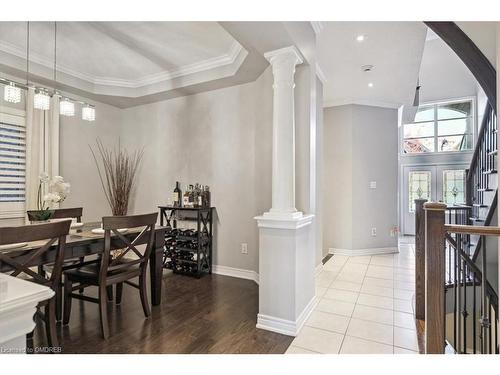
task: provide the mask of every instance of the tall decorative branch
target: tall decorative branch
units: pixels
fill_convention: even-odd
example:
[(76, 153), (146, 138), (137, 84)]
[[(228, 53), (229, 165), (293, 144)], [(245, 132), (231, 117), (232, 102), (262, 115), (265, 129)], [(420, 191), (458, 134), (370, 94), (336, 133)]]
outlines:
[(140, 149), (130, 153), (122, 148), (119, 140), (118, 144), (118, 148), (106, 149), (99, 138), (96, 139), (97, 152), (89, 145), (90, 150), (95, 161), (102, 187), (106, 198), (110, 206), (113, 215), (118, 216), (123, 216), (127, 214), (131, 190), (132, 190), (135, 181), (136, 173), (141, 162), (144, 152), (144, 147)]

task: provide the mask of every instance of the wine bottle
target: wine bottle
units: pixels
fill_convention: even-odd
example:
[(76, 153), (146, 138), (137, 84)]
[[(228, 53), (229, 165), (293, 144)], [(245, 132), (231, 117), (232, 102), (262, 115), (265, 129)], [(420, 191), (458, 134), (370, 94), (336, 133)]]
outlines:
[(183, 203), (184, 207), (189, 207), (190, 205), (190, 199), (191, 193), (190, 195), (190, 190), (192, 186), (193, 185), (189, 185), (189, 186), (184, 194), (183, 199)]
[(196, 186), (196, 190), (195, 188), (196, 194), (196, 206), (198, 207), (202, 207), (202, 189), (201, 185), (197, 183)]
[(211, 194), (209, 190), (209, 186), (205, 185), (204, 189), (203, 190), (203, 207), (208, 208), (209, 208), (211, 204), (210, 199), (211, 201)]
[(189, 190), (188, 199), (189, 207), (194, 207), (194, 188), (192, 184), (190, 185), (189, 186)]
[(172, 205), (175, 207), (180, 207), (182, 206), (182, 202), (181, 198), (182, 196), (182, 192), (180, 188), (180, 184), (177, 180), (176, 185), (172, 197)]

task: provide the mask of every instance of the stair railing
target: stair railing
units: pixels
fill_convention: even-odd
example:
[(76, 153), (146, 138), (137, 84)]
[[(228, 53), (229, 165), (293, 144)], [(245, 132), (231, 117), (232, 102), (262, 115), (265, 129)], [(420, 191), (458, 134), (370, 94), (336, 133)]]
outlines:
[[(452, 224), (446, 224), (446, 205), (442, 203), (428, 202), (423, 204), (424, 217), (423, 228), (424, 232), (425, 264), (425, 329), (426, 343), (425, 352), (433, 354), (444, 353), (447, 342), (447, 336), (452, 338), (450, 343), (456, 353), (499, 353), (497, 329), (498, 323), (498, 297), (487, 280), (486, 259), (486, 251), (482, 252), (481, 270), (473, 263), (469, 255), (464, 249), (464, 236), (470, 235), (489, 236), (500, 236), (500, 227), (493, 227)], [(453, 293), (453, 332), (446, 332), (446, 295), (449, 292)], [(472, 335), (472, 347), (468, 348), (468, 334)], [(472, 323), (472, 334), (468, 329), (468, 318)], [(480, 289), (479, 303), (476, 303), (478, 297), (476, 292), (476, 288)], [(466, 292), (472, 288), (472, 297)], [(415, 247), (421, 246), (420, 240)], [(421, 221), (419, 228), (423, 227)], [(473, 298), (468, 303), (468, 298)], [(475, 345), (478, 340), (480, 345)]]
[(473, 208), (471, 220), (479, 223), (482, 219), (480, 214), (481, 208), (488, 208), (485, 204), (485, 192), (494, 190), (489, 185), (489, 175), (497, 173), (495, 157), (497, 153), (497, 135), (496, 116), (489, 102), (486, 107), (481, 126), (478, 135), (476, 144), (466, 179), (466, 204), (474, 207)]

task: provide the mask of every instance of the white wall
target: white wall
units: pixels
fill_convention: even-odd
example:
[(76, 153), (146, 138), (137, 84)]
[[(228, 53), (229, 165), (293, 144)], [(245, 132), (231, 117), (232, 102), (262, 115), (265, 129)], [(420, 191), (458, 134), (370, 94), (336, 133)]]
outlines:
[[(397, 248), (397, 238), (390, 235), (391, 228), (397, 224), (398, 147), (397, 110), (384, 108), (356, 105), (343, 106), (326, 108), (324, 114), (324, 178), (323, 185), (324, 203), (323, 226), (324, 248), (355, 250), (389, 248)], [(369, 189), (369, 183), (376, 180), (377, 189)], [(377, 227), (377, 236), (371, 236), (371, 230)]]
[(335, 248), (346, 249), (352, 249), (352, 228), (353, 224), (352, 197), (352, 168), (353, 164), (352, 153), (353, 146), (352, 129), (352, 106), (338, 106), (324, 109), (324, 138), (323, 143), (324, 147), (323, 170), (323, 199), (324, 203), (323, 218), (323, 249)]
[(324, 142), (323, 90), (323, 84), (318, 78), (316, 84), (317, 106), (316, 111), (317, 115), (316, 132), (316, 187), (315, 191), (316, 197), (315, 225), (316, 235), (316, 265), (322, 264), (321, 263), (328, 250), (323, 247), (323, 208), (324, 204), (323, 189), (323, 182)]
[[(132, 212), (157, 211), (158, 205), (167, 203), (177, 180), (181, 182), (183, 191), (187, 184), (199, 182), (210, 186), (213, 206), (217, 207), (216, 224), (216, 249), (214, 255), (214, 264), (242, 269), (258, 271), (258, 238), (254, 217), (269, 209), (271, 193), (272, 88), (272, 75), (269, 68), (256, 82), (131, 108), (123, 111), (123, 121), (120, 132), (123, 143), (130, 147), (147, 146), (140, 172)], [(241, 243), (248, 243), (248, 255), (240, 254)]]
[(420, 92), (420, 103), (470, 96), (476, 96), (477, 90), (477, 84), (474, 77), (465, 65), (449, 46), (439, 38), (426, 41), (419, 74), (421, 87)]
[(113, 146), (118, 144), (123, 122), (122, 110), (105, 104), (96, 103), (96, 122), (83, 121), (80, 116), (68, 117), (60, 116), (60, 173), (71, 185), (71, 192), (62, 207), (84, 207), (83, 216), (83, 221), (100, 221), (102, 217), (111, 215), (111, 211), (105, 197), (97, 171), (97, 167), (89, 149), (89, 145), (95, 149), (97, 137), (106, 145)]

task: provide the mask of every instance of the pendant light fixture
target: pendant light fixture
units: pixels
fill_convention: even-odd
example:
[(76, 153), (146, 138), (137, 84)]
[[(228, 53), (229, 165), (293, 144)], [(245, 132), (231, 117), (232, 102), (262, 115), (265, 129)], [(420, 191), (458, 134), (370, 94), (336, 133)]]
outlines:
[[(9, 84), (4, 87), (4, 101), (16, 104), (21, 102), (21, 88), (15, 85), (15, 83), (11, 82)], [(27, 40), (28, 38), (27, 47), (29, 42), (29, 23), (28, 21), (27, 28)], [(28, 60), (28, 56), (29, 52), (28, 51), (28, 47), (27, 48), (27, 62)]]
[(420, 90), (421, 86), (420, 85), (419, 80), (418, 78), (417, 83), (413, 104), (414, 107), (418, 107), (420, 104)]
[[(35, 109), (44, 110), (49, 110), (50, 108), (50, 97), (49, 93), (46, 89), (40, 88), (35, 91), (34, 100), (34, 107)], [(56, 65), (56, 57), (54, 53), (54, 68)], [(54, 72), (54, 77), (55, 75), (55, 70)], [(56, 28), (55, 28), (55, 32), (56, 32)], [(55, 24), (54, 22), (54, 28)]]
[(60, 115), (71, 117), (75, 116), (75, 104), (71, 100), (67, 98), (63, 98), (60, 102)]
[(44, 89), (38, 89), (35, 91), (34, 100), (34, 107), (35, 109), (44, 110), (49, 110), (50, 108), (50, 96), (48, 92)]
[(21, 101), (21, 88), (17, 87), (14, 83), (10, 82), (9, 84), (4, 87), (4, 99), (6, 102), (15, 103), (20, 103)]
[(82, 108), (82, 120), (93, 122), (91, 121), (95, 121), (95, 107), (88, 104), (85, 104)]

